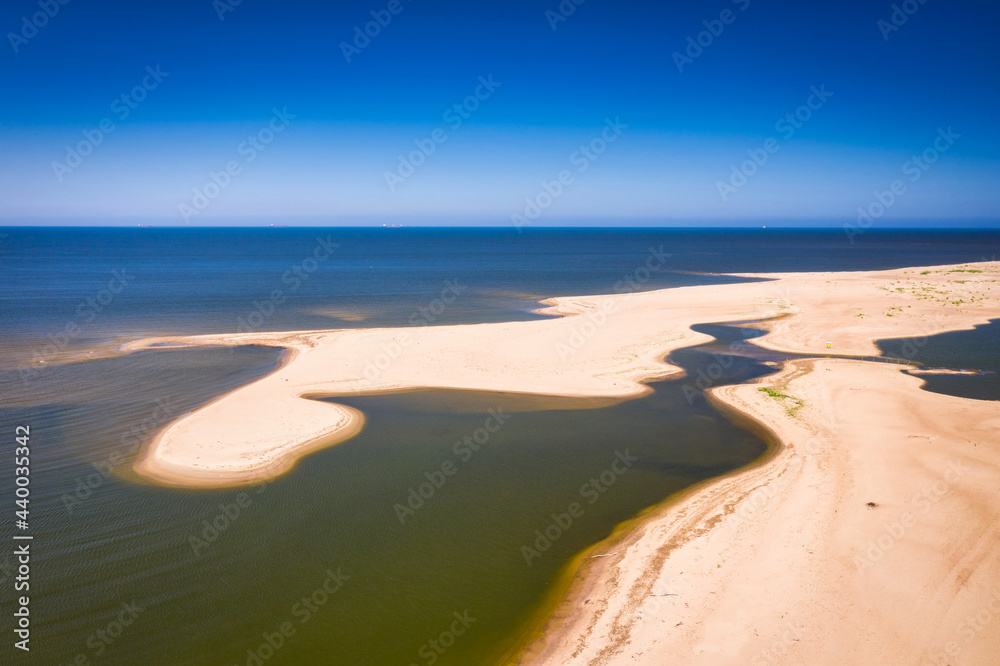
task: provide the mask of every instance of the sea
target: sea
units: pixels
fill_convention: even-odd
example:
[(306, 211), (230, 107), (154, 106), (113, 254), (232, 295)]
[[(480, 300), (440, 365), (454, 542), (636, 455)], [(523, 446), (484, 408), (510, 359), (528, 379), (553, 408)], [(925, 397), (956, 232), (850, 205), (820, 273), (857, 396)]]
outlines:
[[(535, 319), (544, 298), (740, 282), (732, 273), (868, 270), (995, 260), (1000, 254), (1000, 231), (869, 230), (850, 239), (843, 230), (681, 229), (227, 228), (0, 228), (0, 502), (3, 506), (0, 581), (7, 625), (22, 596), (29, 597), (30, 663), (260, 666), (274, 664), (442, 666), (511, 663), (539, 633), (589, 557), (604, 553), (634, 520), (694, 485), (758, 462), (774, 447), (762, 430), (714, 408), (700, 393), (705, 386), (743, 382), (774, 372), (784, 358), (752, 346), (757, 330), (720, 323), (699, 327), (716, 340), (670, 354), (688, 376), (654, 383), (645, 397), (623, 401), (436, 389), (322, 398), (358, 408), (366, 415), (366, 427), (355, 438), (303, 458), (289, 473), (267, 482), (216, 490), (179, 489), (151, 484), (132, 473), (132, 464), (159, 428), (221, 395), (267, 374), (281, 363), (281, 351), (262, 347), (155, 349), (123, 355), (122, 345), (151, 335), (461, 324)], [(1000, 321), (965, 331), (913, 340), (880, 340), (884, 360), (906, 358), (931, 367), (977, 371), (966, 375), (924, 375), (925, 388), (979, 400), (1000, 400)], [(27, 502), (16, 484), (24, 445), (31, 452)], [(15, 663), (14, 634), (7, 630), (0, 663)], [(14, 551), (26, 543), (30, 553), (27, 574)]]

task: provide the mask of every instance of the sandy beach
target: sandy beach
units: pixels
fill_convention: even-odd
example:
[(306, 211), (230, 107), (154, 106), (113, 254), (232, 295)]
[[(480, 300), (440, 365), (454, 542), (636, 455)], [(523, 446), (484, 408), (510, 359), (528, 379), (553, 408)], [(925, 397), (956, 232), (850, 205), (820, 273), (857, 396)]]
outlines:
[[(570, 595), (520, 662), (534, 664), (734, 663), (983, 664), (1000, 660), (1000, 492), (1000, 410), (995, 403), (922, 392), (920, 378), (902, 373), (900, 366), (845, 359), (797, 360), (762, 382), (711, 389), (711, 400), (757, 422), (777, 442), (773, 455), (756, 465), (692, 489), (653, 512), (616, 543), (613, 556), (590, 560), (578, 574)], [(694, 323), (774, 318), (761, 346), (800, 352), (876, 355), (875, 339), (926, 335), (976, 326), (1000, 315), (998, 264), (977, 264), (856, 273), (755, 275), (766, 282), (547, 300), (544, 312), (562, 316), (541, 321), (406, 329), (377, 329), (155, 338), (131, 344), (130, 351), (164, 343), (188, 345), (271, 345), (291, 350), (286, 363), (275, 373), (226, 395), (169, 425), (149, 445), (137, 471), (159, 482), (187, 486), (220, 486), (281, 474), (306, 452), (344, 440), (363, 427), (363, 415), (336, 404), (305, 399), (425, 386), (627, 398), (645, 393), (644, 382), (680, 371), (660, 360), (671, 350), (708, 339), (690, 330)]]
[(8, 3), (9, 96), (0, 125), (5, 147), (0, 191), (0, 417), (9, 452), (0, 461), (13, 543), (0, 556), (0, 582), (10, 585), (11, 652), (37, 664), (235, 666), (1000, 665), (1000, 128), (997, 115), (1000, 1), (852, 3), (706, 2), (246, 2), (235, 0), (118, 3), (26, 0)]
[(1000, 315), (993, 289), (1000, 289), (996, 263), (870, 272), (754, 275), (764, 280), (721, 286), (703, 286), (610, 295), (549, 299), (543, 312), (561, 316), (538, 321), (450, 326), (162, 337), (146, 339), (127, 345), (127, 352), (162, 345), (264, 345), (289, 349), (288, 359), (276, 372), (226, 395), (168, 425), (147, 448), (137, 470), (146, 477), (176, 485), (210, 487), (244, 483), (287, 471), (304, 453), (345, 440), (360, 429), (361, 414), (335, 404), (310, 400), (305, 396), (332, 396), (419, 387), (478, 389), (571, 396), (634, 397), (649, 391), (643, 382), (680, 372), (661, 360), (668, 351), (710, 339), (689, 329), (696, 323), (761, 319), (787, 313), (760, 344), (790, 351), (868, 355), (878, 354), (873, 339), (925, 335), (975, 326)]
[[(773, 460), (709, 484), (649, 520), (615, 548), (619, 555), (602, 560), (582, 578), (578, 590), (525, 663), (540, 664), (987, 664), (1000, 659), (1000, 494), (996, 490), (1000, 471), (1000, 411), (995, 402), (970, 400), (920, 391), (921, 380), (888, 365), (841, 360), (796, 361), (765, 382), (712, 389), (715, 399), (769, 425), (782, 444)], [(775, 386), (792, 398), (773, 398), (759, 388)]]

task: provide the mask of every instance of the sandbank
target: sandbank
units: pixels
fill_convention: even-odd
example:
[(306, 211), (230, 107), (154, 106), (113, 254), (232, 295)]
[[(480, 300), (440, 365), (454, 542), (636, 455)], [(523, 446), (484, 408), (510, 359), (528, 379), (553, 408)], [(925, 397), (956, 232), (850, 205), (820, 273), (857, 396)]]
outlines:
[(128, 344), (126, 352), (166, 345), (266, 345), (290, 350), (288, 361), (270, 375), (231, 392), (167, 425), (148, 445), (136, 471), (158, 482), (195, 487), (224, 486), (255, 481), (287, 471), (299, 457), (321, 446), (342, 442), (361, 428), (361, 414), (345, 407), (308, 398), (426, 387), (487, 390), (583, 397), (634, 397), (649, 391), (644, 383), (681, 372), (662, 359), (671, 350), (710, 339), (689, 329), (696, 323), (761, 319), (789, 313), (760, 344), (778, 349), (804, 352), (875, 355), (874, 338), (916, 336), (972, 327), (1000, 315), (994, 291), (1000, 295), (1000, 267), (996, 263), (882, 271), (827, 273), (755, 274), (766, 281), (686, 287), (642, 292), (548, 299), (542, 311), (560, 316), (536, 321), (424, 327), (247, 333), (149, 338)]
[[(585, 560), (565, 601), (518, 662), (526, 664), (951, 664), (1000, 663), (1000, 409), (996, 404), (921, 391), (921, 377), (902, 373), (900, 366), (830, 358), (794, 361), (761, 382), (710, 389), (709, 399), (765, 430), (776, 444), (767, 457), (742, 470), (698, 485), (632, 521), (616, 537), (612, 556)], [(168, 424), (149, 444), (136, 470), (159, 484), (213, 488), (281, 475), (310, 450), (344, 441), (363, 427), (363, 415), (347, 407), (310, 398), (428, 387), (626, 399), (649, 391), (644, 382), (681, 372), (663, 360), (668, 351), (709, 339), (689, 329), (696, 323), (769, 319), (769, 334), (754, 343), (777, 350), (868, 357), (878, 354), (875, 339), (924, 336), (981, 325), (1000, 316), (1000, 265), (986, 263), (845, 273), (754, 274), (767, 281), (546, 300), (542, 312), (559, 316), (537, 321), (477, 325), (161, 337), (131, 343), (126, 352), (169, 345), (266, 345), (290, 350), (280, 369)]]

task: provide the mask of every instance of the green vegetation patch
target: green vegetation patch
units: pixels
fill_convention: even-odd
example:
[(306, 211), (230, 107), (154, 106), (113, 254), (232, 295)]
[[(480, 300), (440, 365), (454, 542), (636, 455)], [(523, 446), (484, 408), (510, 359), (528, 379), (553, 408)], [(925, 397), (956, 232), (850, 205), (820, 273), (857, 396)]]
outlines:
[(762, 387), (757, 390), (765, 393), (771, 397), (780, 400), (787, 400), (796, 403), (792, 406), (786, 406), (786, 412), (790, 417), (794, 417), (800, 409), (804, 406), (804, 402), (800, 399), (781, 392), (775, 389), (768, 387)]

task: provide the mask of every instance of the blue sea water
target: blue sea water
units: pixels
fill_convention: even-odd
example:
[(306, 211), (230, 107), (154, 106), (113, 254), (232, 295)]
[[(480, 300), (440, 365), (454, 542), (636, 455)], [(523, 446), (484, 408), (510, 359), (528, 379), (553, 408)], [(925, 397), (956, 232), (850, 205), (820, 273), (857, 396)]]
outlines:
[[(450, 627), (456, 613), (476, 621), (435, 664), (503, 664), (544, 617), (575, 555), (612, 534), (615, 526), (684, 488), (755, 460), (766, 449), (763, 439), (724, 418), (679, 382), (656, 382), (650, 396), (617, 404), (501, 393), (430, 390), (378, 396), (332, 397), (366, 413), (366, 427), (356, 438), (309, 456), (285, 476), (245, 489), (194, 491), (148, 485), (130, 471), (145, 441), (170, 420), (275, 369), (278, 352), (258, 347), (174, 349), (106, 356), (126, 340), (163, 333), (446, 324), (535, 318), (538, 298), (736, 281), (719, 273), (872, 269), (991, 260), (1000, 252), (1000, 232), (871, 231), (850, 243), (842, 231), (570, 230), (287, 229), (4, 229), (0, 249), (0, 446), (12, 445), (16, 425), (31, 427), (32, 610), (37, 663), (180, 664), (428, 664), (428, 645)], [(603, 474), (624, 449), (638, 461), (529, 566), (521, 548), (580, 496), (580, 486)], [(923, 340), (919, 360), (996, 368), (998, 325)], [(713, 367), (711, 353), (746, 335), (722, 326), (702, 326), (721, 342), (674, 352), (670, 359), (695, 377)], [(394, 507), (448, 461), (460, 470), (403, 521)], [(499, 408), (512, 417), (475, 455), (459, 456), (453, 447)], [(716, 382), (738, 382), (775, 371), (750, 357), (737, 356)], [(302, 602), (342, 569), (347, 584), (306, 615)], [(0, 457), (0, 504), (14, 506), (14, 457)], [(8, 551), (0, 552), (0, 586), (9, 590), (16, 569)], [(269, 653), (266, 642), (286, 621), (296, 630)], [(132, 625), (114, 627), (125, 603), (142, 609)], [(980, 398), (996, 399), (996, 388), (983, 384)], [(906, 341), (884, 341), (890, 353)]]
[[(11, 355), (44, 359), (49, 353), (156, 334), (447, 324), (529, 319), (538, 298), (698, 284), (724, 284), (736, 279), (713, 274), (735, 272), (856, 270), (977, 261), (1000, 255), (1000, 232), (985, 230), (941, 231), (871, 230), (851, 240), (842, 230), (558, 229), (500, 229), (352, 228), (314, 229), (294, 228), (180, 229), (158, 228), (5, 228), (0, 246), (0, 336), (0, 367), (12, 365)], [(442, 294), (459, 294), (444, 308), (434, 301)]]

